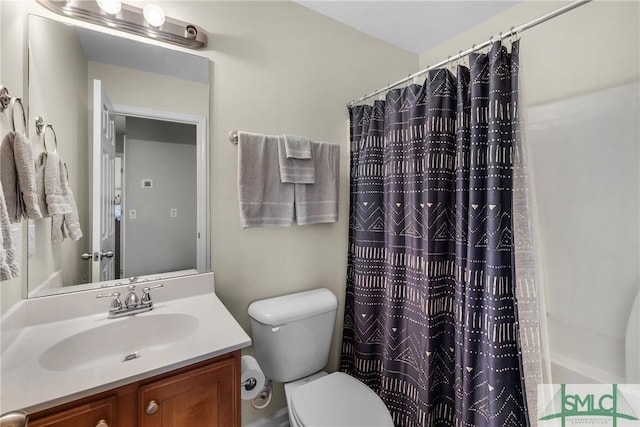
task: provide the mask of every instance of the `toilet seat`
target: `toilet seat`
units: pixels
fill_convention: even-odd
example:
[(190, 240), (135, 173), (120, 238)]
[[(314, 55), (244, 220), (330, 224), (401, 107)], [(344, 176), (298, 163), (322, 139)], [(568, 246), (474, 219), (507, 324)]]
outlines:
[(336, 372), (313, 381), (299, 387), (294, 390), (291, 397), (290, 416), (295, 419), (296, 423), (304, 427), (342, 427), (346, 426), (353, 427), (359, 426), (374, 427), (394, 427), (393, 421), (384, 403), (370, 388), (358, 380), (344, 373)]

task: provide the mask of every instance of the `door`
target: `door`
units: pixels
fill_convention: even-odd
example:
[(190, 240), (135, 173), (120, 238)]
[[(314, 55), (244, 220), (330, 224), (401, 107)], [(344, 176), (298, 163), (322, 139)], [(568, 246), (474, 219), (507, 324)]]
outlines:
[(114, 108), (100, 80), (94, 80), (93, 91), (93, 187), (92, 232), (92, 247), (93, 257), (92, 278), (93, 282), (113, 280), (115, 271), (114, 253), (115, 249), (115, 131)]

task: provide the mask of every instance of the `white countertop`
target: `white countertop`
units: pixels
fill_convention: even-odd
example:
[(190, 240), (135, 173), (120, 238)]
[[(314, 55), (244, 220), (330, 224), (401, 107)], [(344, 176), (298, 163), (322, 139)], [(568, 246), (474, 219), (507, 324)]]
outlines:
[[(40, 362), (41, 355), (54, 344), (66, 338), (90, 329), (124, 319), (107, 319), (106, 307), (101, 313), (44, 322), (40, 319), (23, 327), (1, 355), (0, 396), (0, 413), (21, 410), (31, 413), (130, 383), (249, 346), (252, 341), (214, 293), (200, 291), (195, 295), (183, 298), (160, 299), (156, 302), (153, 311), (135, 316), (152, 316), (164, 313), (187, 313), (199, 320), (197, 328), (187, 336), (160, 350), (141, 351), (141, 358), (123, 362), (108, 361), (102, 366), (56, 371), (43, 368)], [(91, 303), (95, 304), (95, 294), (86, 296)], [(149, 334), (161, 334), (163, 330), (149, 330)], [(155, 295), (160, 295), (163, 291), (158, 289)], [(83, 352), (82, 347), (73, 351)], [(99, 305), (109, 307), (104, 299), (105, 304)]]

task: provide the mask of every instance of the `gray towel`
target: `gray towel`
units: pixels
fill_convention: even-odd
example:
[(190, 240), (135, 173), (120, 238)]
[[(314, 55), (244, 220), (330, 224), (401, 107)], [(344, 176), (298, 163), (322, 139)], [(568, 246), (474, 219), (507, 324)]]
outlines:
[(289, 226), (293, 224), (294, 218), (294, 184), (281, 182), (278, 155), (278, 137), (239, 132), (238, 137), (238, 190), (241, 224), (242, 228), (269, 226)]
[(45, 187), (44, 189), (45, 173), (45, 167), (47, 159), (47, 152), (42, 152), (38, 157), (35, 163), (35, 173), (36, 191), (38, 204), (43, 218), (51, 217), (51, 215), (48, 211), (46, 200)]
[(70, 213), (72, 209), (69, 203), (67, 190), (68, 186), (65, 167), (61, 158), (56, 152), (47, 152), (46, 157), (44, 175), (44, 187), (47, 209), (50, 215)]
[(4, 197), (4, 192), (0, 181), (0, 281), (10, 280), (19, 276), (19, 268), (17, 262), (17, 257), (16, 248), (11, 229), (11, 225)]
[(71, 208), (71, 212), (63, 214), (56, 214), (52, 216), (51, 233), (51, 239), (52, 243), (60, 243), (67, 237), (74, 241), (76, 241), (83, 237), (79, 221), (76, 202), (72, 191), (69, 186), (67, 189), (68, 202)]
[(34, 163), (31, 145), (24, 135), (14, 132), (10, 132), (4, 137), (0, 147), (0, 180), (2, 184), (8, 216), (11, 223), (21, 222), (22, 217), (30, 219), (38, 219), (42, 217), (37, 200)]
[(309, 138), (303, 137), (302, 136), (288, 135), (284, 134), (284, 145), (287, 158), (302, 159), (311, 159), (311, 151), (310, 142)]
[(296, 215), (296, 221), (298, 225), (336, 222), (338, 218), (339, 162), (339, 145), (312, 141), (311, 143), (312, 159), (314, 163), (316, 172), (316, 184), (294, 184), (294, 192)]
[(287, 148), (287, 137), (286, 135), (282, 137), (277, 137), (278, 151), (278, 156), (280, 175), (280, 179), (282, 183), (288, 183), (311, 184), (315, 183), (316, 178), (315, 165), (313, 161), (310, 157), (304, 159), (300, 158), (289, 157)]

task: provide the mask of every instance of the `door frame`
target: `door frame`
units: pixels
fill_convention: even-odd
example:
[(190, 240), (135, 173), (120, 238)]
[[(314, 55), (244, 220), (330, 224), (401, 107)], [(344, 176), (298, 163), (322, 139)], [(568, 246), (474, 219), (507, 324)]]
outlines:
[(188, 124), (196, 126), (196, 181), (197, 214), (196, 223), (197, 253), (196, 268), (198, 273), (210, 272), (210, 244), (207, 225), (208, 215), (208, 186), (207, 186), (209, 174), (207, 167), (208, 151), (206, 136), (206, 117), (202, 116), (181, 113), (164, 111), (113, 103), (114, 114), (127, 116)]

